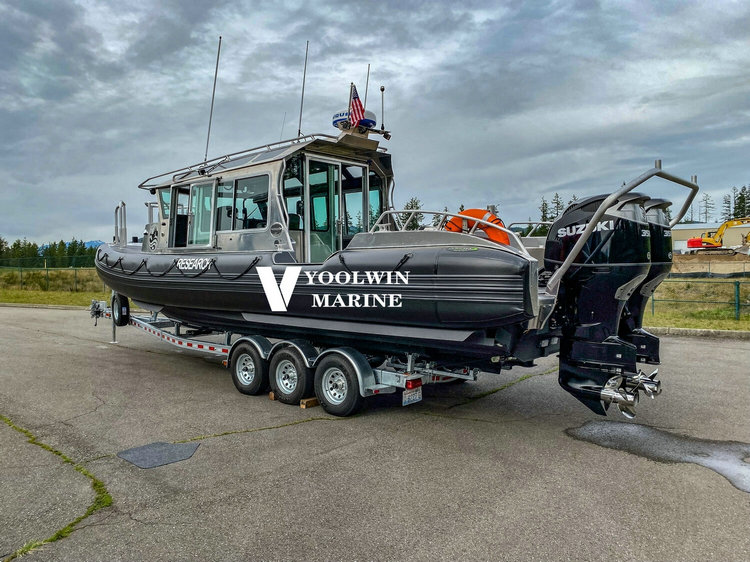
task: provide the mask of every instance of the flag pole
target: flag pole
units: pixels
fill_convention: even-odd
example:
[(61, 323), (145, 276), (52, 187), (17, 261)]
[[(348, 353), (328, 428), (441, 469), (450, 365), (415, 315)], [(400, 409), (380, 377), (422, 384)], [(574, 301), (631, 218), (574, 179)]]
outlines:
[(354, 85), (352, 81), (350, 84), (350, 90), (347, 114), (348, 112), (348, 120), (351, 125), (351, 117), (352, 101), (353, 89)]

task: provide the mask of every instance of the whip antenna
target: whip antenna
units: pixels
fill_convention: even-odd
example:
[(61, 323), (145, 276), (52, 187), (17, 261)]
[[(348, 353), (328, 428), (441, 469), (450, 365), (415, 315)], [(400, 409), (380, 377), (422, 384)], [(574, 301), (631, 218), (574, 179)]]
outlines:
[(306, 74), (306, 70), (308, 58), (309, 40), (306, 43), (306, 50), (304, 67), (303, 74), (303, 78), (301, 98), (299, 119), (298, 132), (298, 137), (302, 136), (301, 135), (301, 127), (303, 107)]
[(284, 114), (281, 129), (280, 138), (280, 142), (283, 138), (283, 134), (287, 112), (284, 112)]
[(385, 88), (382, 84), (380, 88), (381, 96), (381, 130), (385, 130), (384, 123), (384, 94)]
[(217, 77), (222, 37), (219, 36), (218, 48), (217, 53), (215, 73), (214, 79), (212, 96), (210, 112), (207, 137), (206, 148), (204, 156), (204, 162), (208, 161), (207, 160), (207, 156), (209, 144), (212, 119), (212, 116), (214, 105), (215, 94)]
[(370, 68), (370, 64), (368, 64), (367, 71), (367, 75), (365, 93), (364, 103), (363, 108), (363, 113), (367, 106), (367, 98), (369, 83)]

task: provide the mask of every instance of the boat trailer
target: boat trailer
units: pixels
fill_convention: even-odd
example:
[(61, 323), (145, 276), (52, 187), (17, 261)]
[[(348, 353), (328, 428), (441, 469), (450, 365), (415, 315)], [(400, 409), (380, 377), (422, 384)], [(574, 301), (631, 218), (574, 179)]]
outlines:
[[(315, 397), (327, 412), (339, 416), (351, 415), (359, 409), (364, 398), (376, 395), (402, 393), (402, 407), (422, 401), (422, 386), (465, 380), (476, 381), (481, 369), (468, 367), (449, 371), (430, 361), (420, 361), (416, 353), (407, 353), (402, 356), (367, 356), (352, 347), (337, 347), (320, 350), (305, 340), (297, 339), (272, 341), (260, 335), (243, 335), (191, 327), (169, 319), (159, 317), (157, 312), (146, 315), (131, 315), (129, 310), (112, 310), (106, 301), (91, 300), (90, 313), (96, 324), (99, 318), (112, 318), (112, 344), (117, 344), (117, 327), (130, 325), (170, 345), (220, 360), (223, 366), (230, 369), (235, 385), (240, 392), (247, 394), (260, 394), (269, 390), (265, 385), (265, 376), (260, 370), (283, 361), (280, 369), (272, 369), (278, 376), (270, 380), (272, 393), (280, 385), (282, 392), (274, 392), (274, 399), (289, 404), (301, 403), (311, 394), (313, 389), (305, 387), (305, 381), (315, 380)], [(210, 341), (208, 336), (220, 341)]]

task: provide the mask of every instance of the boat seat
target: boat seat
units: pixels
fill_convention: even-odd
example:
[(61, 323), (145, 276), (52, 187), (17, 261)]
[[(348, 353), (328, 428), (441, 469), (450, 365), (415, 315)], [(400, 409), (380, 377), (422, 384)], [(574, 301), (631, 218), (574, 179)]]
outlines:
[(299, 214), (295, 214), (289, 213), (289, 224), (288, 228), (291, 230), (302, 230), (301, 220), (301, 216)]
[(175, 216), (174, 239), (174, 247), (184, 247), (187, 245), (188, 225), (188, 215), (182, 214), (178, 214)]
[(218, 207), (217, 212), (217, 231), (223, 231), (232, 230), (232, 205), (228, 206), (222, 206)]

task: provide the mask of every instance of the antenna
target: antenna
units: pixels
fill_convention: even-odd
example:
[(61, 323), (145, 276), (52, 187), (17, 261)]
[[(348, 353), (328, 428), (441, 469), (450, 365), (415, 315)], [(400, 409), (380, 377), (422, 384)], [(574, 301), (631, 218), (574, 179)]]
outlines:
[(382, 84), (380, 88), (381, 96), (381, 130), (385, 130), (384, 123), (384, 94), (385, 88)]
[(302, 136), (301, 135), (301, 127), (303, 107), (304, 95), (306, 74), (306, 70), (308, 58), (309, 40), (306, 43), (306, 50), (304, 67), (303, 74), (302, 92), (301, 97), (300, 109), (298, 131), (298, 137)]
[(367, 98), (369, 83), (370, 68), (370, 64), (368, 62), (366, 85), (364, 102), (363, 109), (363, 113), (366, 108), (367, 104)]
[(287, 113), (288, 112), (284, 112), (284, 114), (281, 129), (280, 138), (280, 142), (283, 138), (283, 132), (285, 124), (285, 121)]
[(207, 160), (207, 156), (210, 137), (210, 133), (212, 120), (212, 116), (214, 105), (215, 94), (218, 69), (220, 53), (222, 37), (219, 36), (218, 48), (217, 55), (215, 72), (211, 104), (209, 121), (205, 154), (204, 155), (204, 162), (208, 161)]

